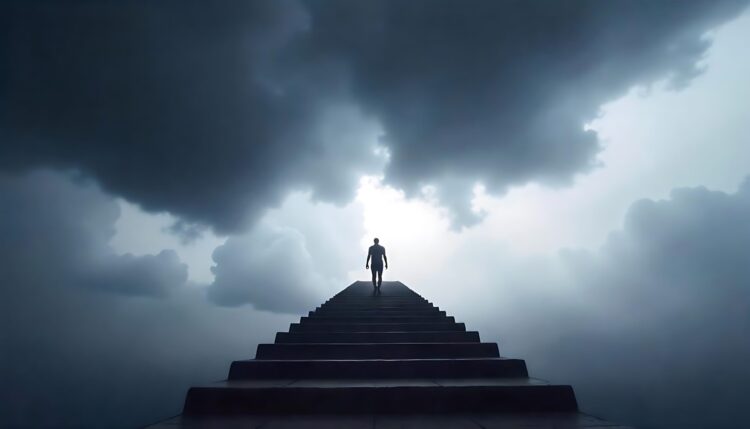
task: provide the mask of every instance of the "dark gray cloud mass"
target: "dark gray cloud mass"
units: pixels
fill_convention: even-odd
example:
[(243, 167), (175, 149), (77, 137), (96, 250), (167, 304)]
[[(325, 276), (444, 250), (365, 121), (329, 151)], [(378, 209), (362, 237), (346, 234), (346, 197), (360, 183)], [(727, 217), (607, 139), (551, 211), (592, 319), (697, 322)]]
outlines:
[(639, 1), (527, 2), (522, 1), (465, 3), (450, 1), (376, 2), (365, 7), (349, 1), (320, 1), (313, 6), (315, 51), (328, 52), (346, 62), (352, 74), (354, 96), (383, 122), (392, 156), (386, 178), (409, 191), (430, 182), (447, 187), (443, 200), (451, 205), (460, 223), (472, 222), (467, 200), (474, 180), (480, 180), (493, 192), (510, 184), (536, 180), (551, 183), (566, 182), (574, 173), (588, 169), (598, 148), (595, 134), (583, 130), (583, 124), (595, 116), (600, 105), (635, 84), (668, 77), (680, 84), (696, 74), (695, 63), (709, 43), (700, 37), (704, 31), (736, 12), (741, 3), (691, 2), (676, 3)]
[[(310, 68), (300, 77), (289, 76), (277, 82), (277, 63), (282, 60), (283, 47), (307, 25), (308, 19), (298, 5), (284, 1), (218, 2), (210, 7), (196, 2), (58, 2), (22, 3), (8, 6), (4, 55), (11, 64), (3, 82), (2, 120), (3, 141), (0, 157), (5, 168), (41, 165), (77, 167), (97, 178), (106, 188), (152, 210), (168, 210), (191, 221), (206, 222), (224, 231), (241, 227), (248, 212), (253, 215), (283, 197), (290, 187), (314, 187), (317, 178), (326, 182), (325, 195), (332, 200), (351, 193), (353, 183), (342, 184), (352, 166), (316, 165), (336, 158), (327, 142), (318, 138), (319, 123), (335, 105), (336, 90), (331, 79), (315, 79), (315, 70)], [(375, 158), (370, 147), (363, 147), (346, 161), (356, 166)]]
[[(236, 230), (267, 207), (278, 203), (290, 189), (311, 189), (318, 198), (341, 202), (352, 194), (358, 174), (378, 172), (382, 165), (373, 153), (371, 141), (325, 136), (320, 127), (325, 123), (348, 129), (367, 123), (380, 124), (391, 158), (385, 174), (388, 181), (414, 193), (424, 184), (443, 185), (442, 201), (453, 207), (457, 224), (469, 224), (477, 218), (467, 207), (469, 187), (478, 180), (497, 193), (510, 184), (534, 180), (562, 184), (575, 173), (589, 168), (598, 147), (595, 135), (582, 130), (583, 123), (595, 115), (600, 104), (622, 93), (631, 85), (669, 76), (682, 83), (696, 73), (694, 65), (709, 43), (701, 35), (745, 6), (743, 1), (652, 2), (648, 1), (506, 2), (412, 1), (351, 2), (325, 1), (185, 2), (5, 2), (1, 47), (7, 66), (0, 76), (0, 166), (8, 170), (36, 166), (75, 167), (95, 177), (108, 190), (152, 210), (167, 210), (191, 222), (207, 223), (224, 232)], [(328, 114), (342, 107), (360, 112), (356, 119)]]

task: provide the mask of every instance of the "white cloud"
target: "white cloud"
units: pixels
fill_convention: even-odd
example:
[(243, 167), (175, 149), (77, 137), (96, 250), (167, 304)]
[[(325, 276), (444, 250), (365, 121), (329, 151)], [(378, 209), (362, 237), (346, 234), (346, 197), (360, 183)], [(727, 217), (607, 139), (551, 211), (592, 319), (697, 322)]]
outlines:
[(299, 314), (311, 309), (344, 287), (348, 283), (344, 273), (359, 260), (359, 252), (354, 244), (362, 229), (358, 223), (361, 218), (359, 205), (355, 203), (339, 208), (329, 204), (312, 202), (309, 194), (292, 194), (280, 208), (268, 212), (261, 221), (242, 234), (232, 236), (213, 252), (215, 279), (209, 289), (209, 298), (217, 304), (232, 306), (251, 304), (258, 309)]
[(200, 235), (191, 240), (183, 240), (180, 236), (169, 229), (178, 222), (177, 218), (167, 213), (154, 214), (145, 212), (137, 206), (122, 199), (117, 199), (121, 214), (115, 224), (116, 231), (108, 243), (118, 254), (126, 254), (141, 255), (158, 253), (164, 249), (173, 249), (179, 257), (188, 267), (188, 276), (192, 283), (207, 284), (213, 281), (211, 253), (219, 246), (225, 242), (226, 237), (217, 236), (209, 229), (201, 230)]

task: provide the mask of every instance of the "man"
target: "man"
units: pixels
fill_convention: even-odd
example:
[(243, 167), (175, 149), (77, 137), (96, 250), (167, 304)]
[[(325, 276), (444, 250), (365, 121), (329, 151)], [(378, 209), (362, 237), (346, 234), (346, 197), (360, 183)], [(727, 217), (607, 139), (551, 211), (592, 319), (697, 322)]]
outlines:
[[(366, 269), (371, 267), (372, 275), (372, 280), (374, 288), (379, 289), (382, 283), (383, 261), (385, 261), (385, 269), (388, 269), (388, 264), (385, 249), (384, 247), (379, 245), (379, 238), (374, 238), (374, 245), (369, 248), (366, 264)], [(377, 284), (376, 281), (376, 273), (377, 275)]]

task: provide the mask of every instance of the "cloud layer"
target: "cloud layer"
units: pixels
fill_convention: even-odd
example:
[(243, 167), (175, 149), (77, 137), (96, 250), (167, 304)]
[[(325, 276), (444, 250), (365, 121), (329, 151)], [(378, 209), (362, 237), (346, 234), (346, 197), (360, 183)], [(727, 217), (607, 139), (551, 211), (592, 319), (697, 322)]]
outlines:
[[(746, 335), (750, 325), (750, 178), (733, 194), (698, 188), (676, 188), (666, 200), (642, 200), (634, 203), (628, 211), (623, 228), (611, 233), (605, 244), (596, 251), (568, 249), (554, 257), (536, 258), (519, 257), (491, 242), (484, 257), (455, 260), (456, 273), (481, 272), (481, 267), (496, 267), (467, 280), (461, 291), (436, 291), (435, 301), (453, 302), (457, 316), (481, 332), (485, 340), (498, 340), (504, 355), (524, 357), (535, 376), (573, 384), (586, 411), (638, 427), (693, 427), (736, 428), (744, 419), (743, 411), (750, 405), (746, 387), (750, 380), (746, 365), (750, 350)], [(469, 241), (474, 255), (483, 253), (484, 245), (475, 239)]]
[(155, 255), (136, 256), (115, 254), (107, 243), (114, 233), (114, 224), (119, 215), (119, 208), (112, 198), (102, 193), (92, 184), (77, 184), (69, 180), (62, 174), (45, 171), (37, 171), (19, 176), (0, 176), (0, 205), (3, 209), (3, 218), (0, 224), (0, 257), (8, 268), (4, 270), (5, 283), (9, 285), (24, 285), (23, 289), (30, 293), (34, 288), (52, 284), (61, 289), (86, 287), (99, 291), (105, 291), (126, 295), (159, 297), (184, 284), (187, 278), (187, 266), (180, 262), (174, 251), (164, 250)]
[(382, 121), (392, 156), (386, 177), (400, 188), (415, 191), (428, 182), (447, 188), (442, 199), (454, 207), (461, 223), (472, 221), (467, 203), (474, 181), (482, 181), (491, 191), (532, 180), (557, 184), (567, 181), (574, 173), (587, 170), (598, 147), (594, 133), (583, 131), (583, 123), (593, 118), (602, 103), (623, 93), (629, 86), (671, 76), (676, 83), (683, 83), (696, 73), (695, 64), (708, 44), (701, 33), (736, 12), (740, 3), (686, 2), (679, 9), (668, 3), (638, 2), (476, 2), (470, 7), (455, 1), (380, 2), (365, 8), (347, 1), (312, 2), (313, 30), (311, 36), (316, 49), (349, 65), (355, 99)]
[[(499, 341), (504, 355), (524, 357), (536, 376), (574, 385), (586, 411), (643, 427), (735, 427), (747, 406), (745, 362), (750, 353), (745, 334), (750, 325), (750, 267), (750, 178), (733, 194), (694, 188), (675, 189), (668, 200), (641, 200), (630, 206), (623, 229), (614, 232), (598, 251), (567, 249), (554, 258), (521, 259), (499, 243), (461, 235), (443, 237), (443, 248), (459, 237), (461, 243), (449, 253), (450, 263), (433, 258), (427, 264), (449, 267), (411, 286), (453, 284), (462, 286), (429, 290), (429, 297), (481, 332), (485, 341)], [(135, 291), (113, 294), (79, 286), (81, 267), (99, 264), (76, 252), (77, 246), (48, 234), (47, 224), (57, 225), (53, 230), (72, 231), (85, 242), (98, 243), (111, 232), (112, 202), (89, 184), (72, 182), (59, 174), (37, 172), (30, 175), (4, 179), (0, 188), (6, 214), (34, 208), (22, 215), (2, 217), (14, 227), (2, 229), (9, 242), (3, 253), (13, 281), (4, 283), (0, 308), (11, 329), (1, 333), (9, 352), (0, 357), (8, 381), (0, 391), (7, 423), (21, 424), (35, 413), (32, 404), (42, 404), (48, 420), (33, 420), (34, 424), (48, 422), (95, 425), (119, 415), (117, 422), (141, 423), (167, 416), (166, 408), (176, 411), (188, 384), (223, 377), (227, 361), (252, 355), (251, 346), (289, 324), (291, 317), (211, 306), (204, 299), (202, 290), (180, 287), (180, 277), (164, 300), (138, 299)], [(310, 292), (311, 283), (302, 283), (319, 246), (316, 239), (307, 244), (298, 230), (280, 230), (268, 225), (244, 237), (234, 237), (216, 252), (217, 278), (213, 292), (228, 305), (252, 302), (257, 308), (296, 312)], [(290, 271), (286, 284), (261, 281), (268, 265), (277, 275), (280, 264)], [(290, 200), (282, 218), (303, 205), (304, 197)], [(115, 397), (102, 398), (99, 393), (113, 384), (120, 386)], [(170, 257), (159, 263), (161, 276), (169, 278)], [(137, 281), (141, 269), (122, 270), (123, 277)], [(47, 264), (25, 262), (32, 249), (36, 262), (49, 251)], [(63, 224), (39, 208), (43, 205), (66, 220)], [(61, 399), (61, 392), (74, 388), (78, 394)], [(19, 218), (29, 219), (37, 228), (24, 227)], [(40, 250), (33, 245), (43, 241), (51, 250)], [(54, 194), (73, 204), (57, 204)], [(296, 227), (304, 231), (304, 222), (297, 220)], [(143, 260), (162, 260), (157, 255)]]
[(557, 184), (590, 167), (598, 145), (594, 134), (581, 129), (603, 102), (623, 93), (629, 86), (669, 76), (681, 84), (696, 73), (694, 65), (709, 43), (700, 37), (706, 30), (737, 13), (745, 3), (740, 1), (641, 2), (478, 2), (468, 8), (460, 1), (384, 1), (364, 7), (344, 1), (296, 1), (214, 2), (210, 8), (191, 2), (132, 2), (125, 5), (107, 2), (5, 3), (6, 36), (0, 45), (11, 65), (2, 77), (0, 167), (10, 169), (52, 166), (74, 167), (94, 176), (105, 188), (152, 211), (167, 210), (189, 221), (209, 224), (221, 231), (235, 231), (281, 201), (290, 189), (309, 190), (326, 201), (344, 201), (353, 195), (358, 175), (381, 171), (384, 160), (373, 152), (378, 143), (388, 146), (390, 157), (385, 179), (413, 193), (428, 183), (442, 188), (441, 200), (454, 208), (455, 224), (470, 224), (478, 216), (466, 208), (472, 185), (479, 180), (495, 193), (509, 185), (534, 180)]
[(208, 290), (208, 297), (214, 303), (229, 307), (249, 304), (260, 310), (298, 314), (303, 314), (328, 298), (346, 285), (345, 268), (364, 267), (364, 253), (358, 253), (355, 243), (363, 231), (359, 223), (361, 215), (360, 208), (353, 204), (343, 207), (311, 202), (310, 194), (292, 194), (279, 209), (272, 210), (251, 229), (242, 234), (233, 235), (213, 252), (215, 278)]
[(325, 289), (324, 280), (318, 273), (305, 244), (305, 238), (298, 231), (287, 229), (259, 229), (252, 233), (237, 237), (231, 237), (226, 243), (215, 250), (213, 258), (217, 265), (213, 269), (215, 280), (209, 290), (209, 299), (221, 305), (230, 305), (252, 304), (256, 309), (287, 312), (300, 314), (314, 307), (325, 297), (320, 291)]
[[(558, 347), (558, 356), (581, 355), (574, 347), (596, 351), (597, 357), (567, 364), (590, 381), (580, 381), (584, 401), (614, 417), (638, 416), (641, 424), (663, 427), (736, 427), (744, 418), (741, 411), (750, 406), (746, 387), (750, 380), (750, 373), (745, 369), (750, 350), (746, 337), (750, 321), (750, 179), (734, 194), (710, 191), (704, 188), (675, 189), (667, 201), (644, 200), (634, 204), (629, 211), (623, 230), (613, 234), (598, 254), (574, 253), (565, 255), (565, 260), (596, 308), (588, 326), (580, 326), (577, 333), (570, 332)], [(605, 395), (594, 383), (613, 386)], [(615, 406), (618, 401), (625, 401), (622, 409)], [(558, 374), (565, 370), (555, 364)], [(577, 340), (586, 339), (585, 343), (575, 344)]]
[[(12, 65), (3, 81), (0, 158), (4, 168), (25, 168), (39, 165), (76, 167), (93, 176), (107, 189), (150, 210), (167, 210), (190, 221), (206, 222), (224, 232), (241, 228), (248, 216), (254, 220), (262, 210), (281, 201), (290, 188), (311, 189), (331, 200), (343, 200), (353, 192), (352, 174), (376, 170), (382, 163), (373, 152), (376, 143), (366, 129), (376, 127), (354, 109), (342, 105), (334, 78), (316, 79), (316, 70), (306, 69), (300, 77), (288, 76), (276, 83), (284, 47), (307, 27), (309, 18), (301, 6), (289, 1), (258, 1), (245, 3), (218, 2), (208, 9), (201, 3), (167, 2), (161, 3), (69, 2), (4, 5), (9, 36), (2, 49)], [(351, 127), (360, 132), (352, 136)]]
[[(252, 357), (254, 343), (270, 340), (274, 331), (284, 329), (291, 320), (288, 316), (227, 309), (207, 303), (204, 289), (185, 284), (186, 268), (169, 249), (151, 256), (116, 255), (107, 245), (119, 213), (117, 202), (88, 181), (69, 174), (36, 171), (22, 176), (0, 176), (0, 253), (3, 269), (0, 285), (1, 348), (0, 359), (0, 427), (137, 427), (180, 413), (186, 389), (193, 383), (206, 383), (225, 377), (230, 360)], [(265, 327), (261, 330), (247, 329), (256, 325)]]

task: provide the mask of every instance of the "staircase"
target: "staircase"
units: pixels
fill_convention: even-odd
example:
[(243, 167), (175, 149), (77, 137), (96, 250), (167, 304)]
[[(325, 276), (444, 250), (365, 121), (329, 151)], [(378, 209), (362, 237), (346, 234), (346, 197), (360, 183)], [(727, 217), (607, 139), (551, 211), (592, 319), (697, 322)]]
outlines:
[(467, 331), (465, 326), (399, 282), (384, 282), (378, 292), (367, 282), (356, 282), (290, 326), (289, 332), (278, 332), (274, 344), (259, 344), (255, 359), (232, 362), (227, 381), (191, 388), (186, 397), (183, 414), (152, 427), (276, 427), (436, 427), (561, 427), (572, 428), (615, 427), (610, 423), (579, 412), (571, 386), (551, 384), (529, 377), (524, 360), (500, 358), (497, 344), (481, 342), (477, 331)]

